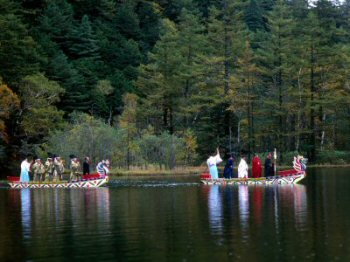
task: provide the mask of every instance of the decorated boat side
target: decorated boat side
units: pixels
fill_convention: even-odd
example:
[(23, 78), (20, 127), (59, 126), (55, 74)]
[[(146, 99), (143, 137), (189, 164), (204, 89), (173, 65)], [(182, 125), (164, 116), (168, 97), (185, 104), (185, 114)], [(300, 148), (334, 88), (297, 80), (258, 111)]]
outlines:
[(277, 176), (266, 177), (254, 178), (238, 178), (226, 179), (222, 178), (216, 179), (211, 179), (210, 174), (206, 173), (201, 174), (201, 183), (208, 185), (216, 185), (214, 184), (223, 185), (238, 185), (242, 184), (247, 185), (266, 185), (291, 184), (295, 184), (302, 180), (306, 176), (306, 172), (295, 172), (295, 170), (286, 170), (278, 172)]
[(208, 185), (238, 185), (242, 184), (247, 185), (276, 185), (295, 184), (299, 182), (306, 177), (306, 166), (307, 160), (300, 156), (294, 158), (293, 165), (293, 169), (287, 170), (278, 171), (276, 176), (263, 177), (255, 178), (236, 178), (226, 179), (224, 178), (212, 179), (210, 173), (201, 173), (200, 178), (202, 183)]
[(29, 183), (19, 181), (20, 177), (12, 176), (8, 176), (7, 178), (9, 186), (16, 189), (29, 188), (35, 189), (40, 188), (95, 188), (100, 187), (104, 185), (109, 182), (108, 176), (102, 176), (99, 174), (91, 174), (89, 175), (84, 175), (82, 180), (78, 181), (73, 181), (69, 182), (69, 181), (47, 182), (27, 182)]

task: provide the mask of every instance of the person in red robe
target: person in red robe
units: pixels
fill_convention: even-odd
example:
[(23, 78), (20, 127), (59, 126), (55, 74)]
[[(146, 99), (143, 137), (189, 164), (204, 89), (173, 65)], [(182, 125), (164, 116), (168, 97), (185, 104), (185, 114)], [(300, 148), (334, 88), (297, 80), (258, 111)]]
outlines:
[(258, 155), (256, 154), (255, 154), (252, 160), (252, 176), (253, 178), (257, 178), (261, 177), (262, 173), (262, 168), (261, 161)]

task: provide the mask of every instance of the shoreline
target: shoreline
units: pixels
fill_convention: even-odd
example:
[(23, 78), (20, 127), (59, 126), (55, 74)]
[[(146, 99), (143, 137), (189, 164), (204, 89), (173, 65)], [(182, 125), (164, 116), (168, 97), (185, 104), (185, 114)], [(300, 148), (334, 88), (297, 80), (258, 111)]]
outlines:
[[(207, 167), (203, 166), (197, 166), (199, 167), (177, 168), (173, 170), (168, 170), (148, 169), (150, 170), (140, 169), (129, 170), (123, 169), (115, 169), (111, 171), (110, 176), (111, 179), (128, 178), (137, 177), (141, 178), (152, 177), (159, 178), (180, 177), (191, 176), (195, 177), (199, 176), (202, 172), (208, 172)], [(313, 165), (310, 165), (307, 167), (308, 169), (313, 168), (346, 168), (350, 167), (350, 164), (333, 165), (331, 164), (317, 164)], [(277, 167), (277, 170), (283, 170), (293, 168), (290, 166), (286, 166), (282, 165)], [(0, 180), (0, 186), (8, 183), (5, 177)], [(223, 173), (223, 167), (219, 167), (219, 173)], [(237, 171), (237, 167), (235, 167), (235, 171)], [(251, 167), (248, 169), (251, 170)]]
[[(173, 170), (137, 170), (139, 169), (131, 170), (123, 170), (125, 169), (112, 170), (110, 175), (113, 179), (113, 177), (123, 177), (138, 176), (140, 177), (145, 176), (187, 176), (185, 175), (192, 176), (198, 176), (204, 172), (208, 172), (206, 167), (202, 166), (198, 167), (181, 168)], [(335, 165), (329, 164), (316, 164), (307, 166), (308, 170), (310, 168), (341, 168), (350, 167), (350, 164)], [(292, 169), (292, 166), (282, 165), (277, 167), (277, 171), (278, 170)], [(219, 172), (222, 173), (223, 171), (223, 167), (219, 167)], [(233, 170), (237, 170), (236, 166)], [(248, 168), (251, 170), (251, 167)]]

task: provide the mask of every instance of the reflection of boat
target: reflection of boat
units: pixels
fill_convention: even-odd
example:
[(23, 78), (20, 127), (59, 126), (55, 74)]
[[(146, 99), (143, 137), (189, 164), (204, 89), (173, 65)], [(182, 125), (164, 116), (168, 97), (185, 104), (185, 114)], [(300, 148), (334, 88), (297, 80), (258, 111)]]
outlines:
[(8, 184), (9, 184), (11, 188), (19, 188), (17, 189), (26, 188), (96, 188), (101, 186), (107, 183), (108, 181), (108, 176), (101, 176), (98, 174), (93, 174), (89, 175), (84, 175), (82, 180), (80, 181), (76, 181), (70, 182), (66, 181), (52, 182), (31, 182), (27, 183), (21, 182), (19, 181), (19, 177), (11, 176), (7, 176)]
[(222, 178), (216, 179), (211, 179), (210, 174), (206, 173), (201, 174), (200, 178), (202, 183), (209, 185), (215, 184), (224, 185), (231, 185), (238, 184), (253, 185), (260, 184), (264, 185), (287, 184), (293, 184), (297, 183), (307, 176), (305, 171), (297, 171), (293, 169), (289, 170), (279, 171), (277, 176), (266, 177), (254, 178), (238, 178), (226, 179)]

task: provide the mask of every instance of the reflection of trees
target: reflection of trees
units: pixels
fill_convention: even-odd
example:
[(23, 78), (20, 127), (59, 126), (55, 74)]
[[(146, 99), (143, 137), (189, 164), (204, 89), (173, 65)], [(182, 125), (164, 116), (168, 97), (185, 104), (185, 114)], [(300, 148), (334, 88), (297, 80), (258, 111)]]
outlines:
[(20, 190), (7, 190), (1, 189), (0, 192), (0, 261), (24, 261), (23, 257), (25, 256), (25, 250), (22, 231), (21, 220), (21, 197)]
[[(180, 260), (199, 261), (218, 260), (223, 261), (240, 259), (247, 261), (272, 260), (302, 260), (307, 257), (311, 260), (335, 260), (336, 255), (340, 258), (349, 258), (345, 245), (348, 241), (350, 212), (347, 206), (349, 184), (336, 177), (326, 177), (321, 174), (317, 176), (317, 181), (308, 180), (307, 186), (302, 185), (269, 187), (259, 186), (239, 187), (235, 186), (147, 187), (130, 187), (104, 188), (89, 190), (30, 190), (31, 200), (30, 208), (23, 211), (22, 206), (26, 198), (21, 190), (0, 191), (0, 261), (22, 261), (34, 258), (44, 261), (48, 258), (59, 260), (67, 257), (76, 259), (83, 256), (99, 260), (129, 260)], [(29, 212), (30, 222), (22, 217)], [(30, 233), (30, 238), (24, 238), (25, 232)], [(24, 227), (30, 224), (30, 231)]]

